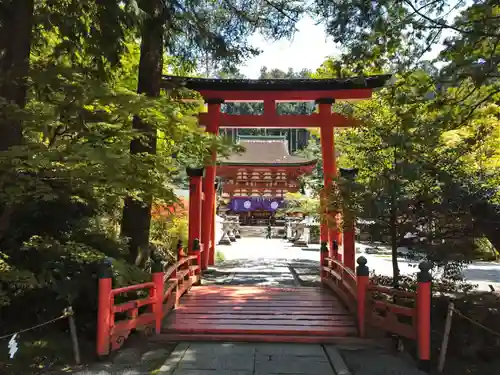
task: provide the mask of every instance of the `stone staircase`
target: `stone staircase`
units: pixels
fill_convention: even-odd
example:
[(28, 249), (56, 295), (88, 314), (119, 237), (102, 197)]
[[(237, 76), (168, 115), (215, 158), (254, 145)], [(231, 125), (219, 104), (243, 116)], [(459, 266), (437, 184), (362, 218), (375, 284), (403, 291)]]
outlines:
[[(267, 227), (263, 226), (240, 226), (240, 232), (242, 237), (245, 238), (256, 238), (254, 237), (261, 238), (265, 238), (267, 229)], [(273, 231), (274, 233), (274, 229), (273, 227)]]

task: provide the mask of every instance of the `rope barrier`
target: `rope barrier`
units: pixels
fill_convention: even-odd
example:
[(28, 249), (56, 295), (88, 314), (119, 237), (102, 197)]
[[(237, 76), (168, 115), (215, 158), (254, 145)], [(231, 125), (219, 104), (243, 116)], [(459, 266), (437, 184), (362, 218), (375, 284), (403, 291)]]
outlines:
[(34, 326), (15, 332), (10, 333), (2, 336), (0, 336), (0, 340), (3, 340), (11, 337), (17, 334), (23, 333), (29, 331), (48, 325), (57, 321), (60, 320), (67, 318), (71, 315), (73, 315), (72, 310), (68, 309), (65, 309), (62, 315), (43, 323), (38, 324)]
[(492, 334), (497, 336), (500, 337), (500, 333), (493, 330), (487, 327), (473, 319), (465, 315), (459, 310), (455, 307), (454, 306), (453, 310), (456, 314), (463, 318), (479, 327), (480, 327)]

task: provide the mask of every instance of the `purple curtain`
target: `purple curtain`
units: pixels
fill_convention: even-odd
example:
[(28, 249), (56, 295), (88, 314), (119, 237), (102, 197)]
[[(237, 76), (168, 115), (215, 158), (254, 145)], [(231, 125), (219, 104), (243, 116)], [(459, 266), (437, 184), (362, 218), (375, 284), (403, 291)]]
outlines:
[(240, 197), (236, 198), (232, 198), (229, 206), (232, 211), (237, 212), (245, 212), (257, 210), (261, 210), (273, 212), (282, 207), (284, 202), (282, 198), (273, 198), (251, 197)]

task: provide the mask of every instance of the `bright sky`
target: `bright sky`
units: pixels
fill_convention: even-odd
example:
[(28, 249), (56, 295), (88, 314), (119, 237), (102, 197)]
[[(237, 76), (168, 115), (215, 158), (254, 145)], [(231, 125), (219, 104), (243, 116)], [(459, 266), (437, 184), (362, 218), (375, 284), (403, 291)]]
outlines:
[(251, 43), (263, 51), (260, 55), (248, 61), (246, 65), (240, 68), (241, 73), (250, 78), (258, 78), (262, 66), (266, 66), (270, 69), (276, 68), (286, 72), (290, 67), (297, 72), (304, 68), (314, 71), (322, 64), (326, 57), (334, 55), (338, 52), (331, 40), (327, 41), (323, 26), (315, 24), (311, 17), (306, 17), (297, 23), (297, 31), (293, 40), (282, 40), (274, 42), (266, 41), (262, 36), (258, 34), (251, 37)]
[[(326, 34), (322, 25), (316, 25), (311, 17), (307, 16), (297, 23), (297, 30), (293, 40), (282, 40), (274, 42), (266, 41), (259, 33), (250, 38), (251, 43), (263, 51), (260, 55), (249, 60), (240, 70), (246, 77), (255, 79), (259, 77), (261, 67), (265, 66), (269, 69), (276, 68), (286, 72), (290, 67), (295, 71), (299, 71), (304, 68), (314, 71), (322, 64), (326, 57), (338, 54), (340, 50), (335, 45), (331, 39), (327, 39)], [(436, 56), (441, 47), (436, 44), (425, 57), (431, 58)], [(460, 7), (451, 12), (448, 16), (449, 22), (458, 14)], [(447, 29), (441, 39), (442, 40), (451, 34)], [(472, 0), (466, 0), (464, 4), (469, 5)]]

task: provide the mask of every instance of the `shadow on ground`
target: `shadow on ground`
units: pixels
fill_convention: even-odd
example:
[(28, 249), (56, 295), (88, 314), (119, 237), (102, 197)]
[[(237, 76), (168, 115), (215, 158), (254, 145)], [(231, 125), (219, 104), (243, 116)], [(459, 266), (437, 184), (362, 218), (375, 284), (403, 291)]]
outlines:
[(299, 259), (234, 259), (226, 261), (219, 262), (215, 268), (204, 274), (203, 284), (208, 285), (244, 285), (281, 286), (285, 287), (296, 286), (318, 286), (320, 281), (319, 276), (319, 261)]

